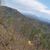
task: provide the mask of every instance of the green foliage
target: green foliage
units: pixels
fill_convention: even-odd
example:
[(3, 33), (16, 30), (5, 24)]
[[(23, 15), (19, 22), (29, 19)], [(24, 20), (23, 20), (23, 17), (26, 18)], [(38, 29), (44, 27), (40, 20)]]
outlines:
[(0, 19), (0, 24), (3, 24), (3, 19)]
[(43, 33), (41, 33), (40, 40), (42, 47), (44, 48), (48, 47), (46, 35)]
[(12, 24), (14, 22), (14, 18), (12, 17), (8, 17), (7, 22), (8, 24)]
[[(39, 29), (33, 29), (30, 35), (29, 39), (32, 41), (35, 35), (38, 35), (40, 39), (41, 46), (44, 48), (50, 49), (50, 41), (49, 40), (50, 38), (48, 39), (46, 34), (42, 31), (41, 32), (41, 28)], [(46, 28), (46, 27), (45, 26), (45, 28)], [(50, 36), (50, 35), (49, 34), (49, 36)]]
[(30, 41), (31, 39), (32, 41), (34, 36), (39, 34), (41, 30), (39, 29), (34, 28), (34, 30), (33, 28), (29, 37)]

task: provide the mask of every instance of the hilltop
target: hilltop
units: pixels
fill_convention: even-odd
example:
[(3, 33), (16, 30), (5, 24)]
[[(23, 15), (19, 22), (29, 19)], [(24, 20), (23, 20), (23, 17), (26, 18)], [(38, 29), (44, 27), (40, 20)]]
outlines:
[[(50, 37), (50, 25), (42, 23), (43, 22), (40, 22), (37, 20), (29, 18), (26, 16), (22, 14), (17, 10), (4, 6), (0, 6), (0, 50), (36, 50), (34, 49), (39, 50), (50, 50), (50, 39), (49, 41)], [(30, 44), (31, 44), (31, 45), (30, 46)]]

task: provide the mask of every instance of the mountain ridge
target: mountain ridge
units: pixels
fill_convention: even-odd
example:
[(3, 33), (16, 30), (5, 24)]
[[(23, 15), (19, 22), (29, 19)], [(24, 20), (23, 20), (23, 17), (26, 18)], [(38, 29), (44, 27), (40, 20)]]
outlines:
[[(42, 22), (42, 23), (34, 19), (28, 18), (27, 16), (25, 16), (18, 11), (18, 10), (13, 9), (9, 7), (5, 7), (5, 6), (0, 6), (0, 38), (1, 40), (0, 40), (0, 44), (1, 44), (0, 47), (1, 50), (35, 50), (36, 49), (37, 50), (38, 49), (38, 50), (46, 50), (46, 47), (47, 49), (50, 50), (50, 45), (49, 44), (50, 44), (49, 38), (50, 39), (50, 25), (49, 26), (46, 24)], [(29, 45), (32, 44), (32, 45)], [(31, 43), (29, 44), (29, 43)], [(35, 46), (33, 47), (33, 46)], [(45, 39), (45, 40), (44, 39)], [(48, 47), (48, 48), (47, 48)]]

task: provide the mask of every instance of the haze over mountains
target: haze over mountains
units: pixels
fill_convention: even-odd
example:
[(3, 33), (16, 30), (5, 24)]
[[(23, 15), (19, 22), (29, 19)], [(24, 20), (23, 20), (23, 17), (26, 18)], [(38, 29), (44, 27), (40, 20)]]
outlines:
[[(32, 14), (30, 11), (29, 13), (29, 11), (25, 6), (21, 7), (23, 6), (20, 6), (20, 4), (18, 4), (14, 1), (2, 0), (2, 4), (0, 5), (3, 5), (13, 8), (17, 10), (20, 10), (18, 11), (25, 15), (29, 15), (30, 17), (30, 18), (34, 18), (45, 22), (50, 23), (50, 16), (44, 13), (42, 15), (40, 12), (33, 10)], [(34, 17), (35, 14), (36, 17)], [(14, 4), (14, 2), (15, 2), (15, 3)], [(14, 7), (14, 5), (15, 5), (15, 6)], [(19, 5), (19, 6), (18, 7), (18, 5)], [(23, 7), (24, 7), (24, 8), (23, 9)], [(27, 10), (25, 10), (25, 9), (26, 9)], [(26, 11), (26, 14), (25, 12)], [(27, 13), (27, 11), (28, 11), (28, 12)], [(33, 17), (31, 17), (31, 16), (32, 16)]]

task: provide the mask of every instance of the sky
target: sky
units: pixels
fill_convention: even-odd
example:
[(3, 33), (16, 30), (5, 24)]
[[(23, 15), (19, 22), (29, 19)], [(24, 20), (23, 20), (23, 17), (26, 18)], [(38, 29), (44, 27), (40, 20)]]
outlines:
[(35, 15), (42, 20), (42, 19), (46, 21), (50, 22), (50, 0), (1, 0), (3, 1), (2, 4), (2, 5), (10, 7), (16, 9), (22, 13), (22, 14)]

